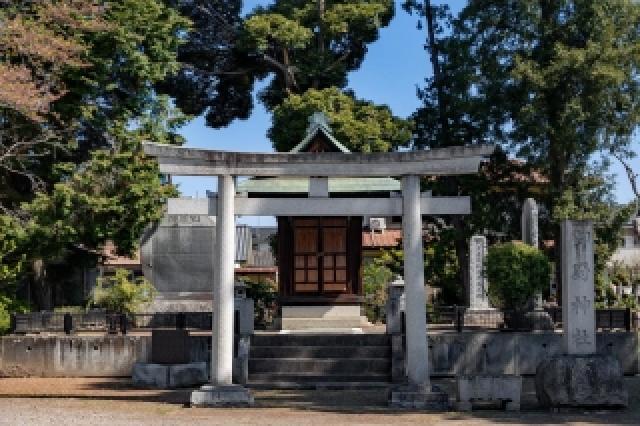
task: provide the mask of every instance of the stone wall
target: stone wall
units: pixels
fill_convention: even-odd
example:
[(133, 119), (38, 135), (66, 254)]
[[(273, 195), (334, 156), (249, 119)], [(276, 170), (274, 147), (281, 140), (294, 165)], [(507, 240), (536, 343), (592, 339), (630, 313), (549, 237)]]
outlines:
[[(151, 336), (56, 336), (44, 337), (6, 336), (0, 338), (0, 376), (87, 377), (130, 377), (133, 363), (137, 361), (149, 361), (151, 354)], [(562, 352), (562, 335), (558, 333), (465, 332), (429, 334), (430, 371), (432, 376), (454, 376), (458, 374), (505, 374), (534, 375), (537, 364), (544, 359)], [(597, 338), (597, 353), (610, 354), (618, 357), (626, 375), (640, 374), (638, 333), (598, 333)], [(210, 345), (207, 336), (191, 336), (191, 362), (209, 361)]]
[[(537, 366), (543, 359), (563, 353), (562, 333), (472, 332), (463, 333), (429, 334), (429, 345), (430, 369), (432, 376), (454, 376), (460, 374), (501, 374), (534, 375)], [(626, 375), (640, 374), (640, 362), (638, 341), (639, 337), (637, 333), (598, 333), (596, 341), (597, 345), (597, 353), (613, 355), (618, 358)]]

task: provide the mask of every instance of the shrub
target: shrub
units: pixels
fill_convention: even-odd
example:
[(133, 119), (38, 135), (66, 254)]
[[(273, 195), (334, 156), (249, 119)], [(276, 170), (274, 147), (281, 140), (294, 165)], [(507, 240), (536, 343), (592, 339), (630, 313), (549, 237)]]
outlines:
[(0, 294), (0, 335), (4, 335), (9, 331), (10, 327), (10, 317), (11, 313), (25, 313), (29, 311), (28, 306), (24, 302), (17, 300), (11, 298), (4, 295)]
[(254, 303), (254, 324), (256, 328), (263, 329), (269, 328), (273, 323), (277, 310), (277, 299), (278, 293), (277, 288), (277, 284), (274, 280), (268, 279), (260, 279), (256, 280), (244, 279), (246, 289), (247, 297), (253, 299)]
[(536, 293), (540, 292), (548, 286), (550, 271), (550, 263), (545, 255), (538, 249), (522, 243), (506, 243), (495, 245), (489, 248), (487, 260), (487, 276), (489, 283), (488, 291), (490, 300), (494, 306), (505, 309), (521, 310), (526, 308)]
[(4, 335), (9, 331), (10, 325), (10, 315), (7, 304), (3, 303), (2, 297), (0, 297), (0, 335)]
[(383, 320), (385, 306), (387, 298), (387, 285), (392, 280), (393, 274), (391, 270), (386, 266), (378, 263), (374, 261), (365, 265), (363, 269), (363, 283), (364, 291), (367, 302), (365, 309), (365, 313), (369, 321), (375, 323)]
[(152, 302), (157, 292), (151, 283), (143, 278), (136, 278), (134, 281), (130, 280), (130, 272), (125, 269), (116, 269), (114, 276), (104, 277), (98, 278), (90, 300), (88, 305), (95, 305), (105, 308), (108, 312), (127, 313), (132, 313), (137, 312), (147, 305)]

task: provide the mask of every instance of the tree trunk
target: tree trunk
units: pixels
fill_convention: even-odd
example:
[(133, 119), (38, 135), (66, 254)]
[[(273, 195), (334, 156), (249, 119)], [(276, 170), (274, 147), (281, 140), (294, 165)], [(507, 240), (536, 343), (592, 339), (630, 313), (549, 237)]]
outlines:
[(39, 310), (51, 310), (53, 306), (52, 299), (52, 290), (50, 285), (48, 285), (46, 278), (46, 265), (43, 259), (37, 259), (32, 262), (33, 282), (31, 289), (33, 293), (33, 297), (36, 305)]
[[(319, 53), (323, 54), (325, 50), (325, 43), (323, 29), (323, 24), (325, 12), (325, 0), (318, 0), (317, 4), (318, 14), (317, 39), (317, 46)], [(319, 89), (320, 84), (319, 80), (318, 75), (315, 75), (312, 81), (312, 87), (315, 89)]]
[(434, 78), (434, 82), (438, 95), (439, 118), (441, 129), (442, 146), (450, 146), (450, 137), (449, 125), (447, 117), (442, 80), (435, 35), (433, 12), (430, 2), (430, 0), (425, 0), (425, 13), (427, 24), (428, 36), (427, 45), (430, 53), (430, 57)]

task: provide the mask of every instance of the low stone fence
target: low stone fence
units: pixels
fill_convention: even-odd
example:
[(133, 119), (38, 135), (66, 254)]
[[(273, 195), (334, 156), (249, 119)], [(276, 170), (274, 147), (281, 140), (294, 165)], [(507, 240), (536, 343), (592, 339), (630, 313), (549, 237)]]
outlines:
[[(131, 375), (134, 362), (148, 362), (151, 358), (151, 336), (107, 336), (98, 337), (84, 336), (7, 336), (0, 338), (0, 376), (78, 377), (126, 377)], [(206, 336), (191, 336), (191, 357), (193, 362), (210, 360), (210, 339)]]
[[(149, 362), (151, 357), (151, 336), (112, 336), (6, 336), (0, 338), (0, 376), (85, 377), (130, 377), (134, 362)], [(562, 335), (558, 333), (465, 332), (461, 333), (429, 333), (429, 346), (430, 368), (432, 376), (441, 377), (474, 374), (500, 374), (533, 375), (536, 367), (542, 360), (562, 352)], [(597, 338), (598, 353), (613, 355), (618, 358), (626, 375), (640, 374), (640, 355), (638, 334), (631, 332), (598, 333)], [(210, 338), (206, 336), (191, 336), (191, 362), (210, 362)]]
[[(477, 332), (428, 334), (431, 376), (441, 377), (476, 374), (491, 374), (534, 375), (537, 366), (543, 359), (562, 354), (562, 334), (551, 332)], [(596, 344), (598, 353), (612, 355), (618, 359), (626, 375), (640, 374), (639, 334), (635, 332), (620, 332), (616, 333), (597, 333)]]

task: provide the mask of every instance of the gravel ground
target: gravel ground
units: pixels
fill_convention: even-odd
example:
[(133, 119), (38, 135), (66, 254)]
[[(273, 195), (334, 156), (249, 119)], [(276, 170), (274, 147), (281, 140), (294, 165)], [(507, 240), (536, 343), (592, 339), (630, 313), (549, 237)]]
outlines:
[[(416, 424), (478, 425), (499, 424), (562, 424), (566, 425), (625, 424), (640, 424), (640, 378), (626, 378), (631, 398), (631, 407), (624, 411), (578, 411), (553, 414), (536, 408), (531, 380), (525, 384), (522, 413), (510, 413), (494, 410), (478, 410), (471, 413), (444, 413), (398, 412), (386, 408), (386, 397), (383, 391), (254, 391), (257, 407), (249, 409), (195, 409), (185, 408), (189, 390), (173, 391), (139, 390), (132, 388), (128, 380), (100, 379), (0, 379), (0, 425), (148, 425), (167, 425), (184, 424), (193, 425), (244, 424), (269, 425)], [(438, 384), (450, 392), (451, 381), (443, 381)]]

